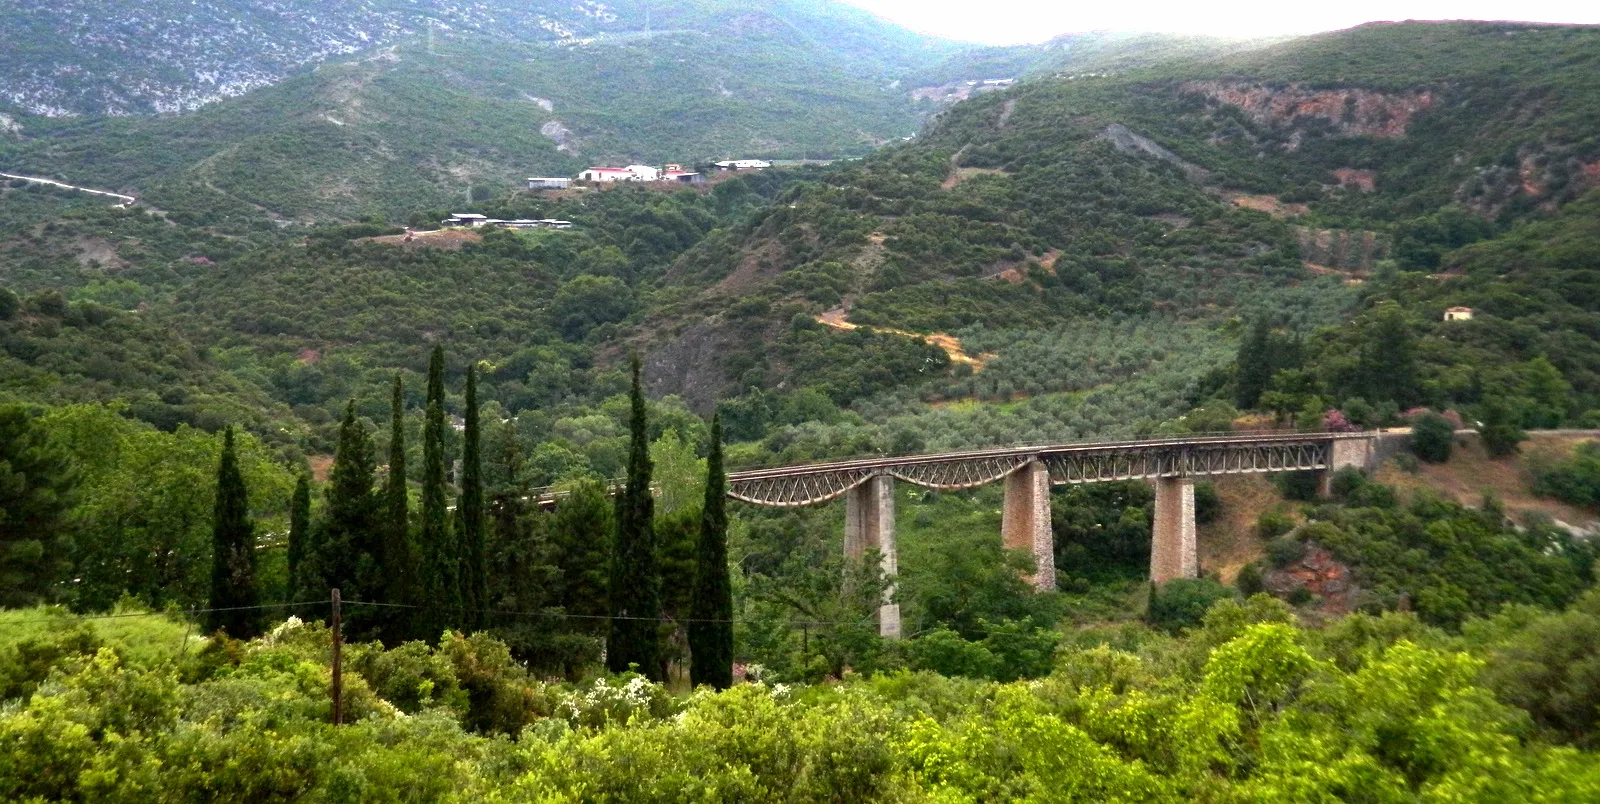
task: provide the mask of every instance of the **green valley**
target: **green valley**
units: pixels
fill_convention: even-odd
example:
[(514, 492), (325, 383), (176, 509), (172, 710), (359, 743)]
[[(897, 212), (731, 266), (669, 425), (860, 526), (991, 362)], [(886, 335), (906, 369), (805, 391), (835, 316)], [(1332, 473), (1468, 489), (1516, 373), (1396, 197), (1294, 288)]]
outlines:
[[(131, 206), (20, 180), (0, 183), (0, 629), (0, 795), (10, 800), (967, 801), (1587, 801), (1599, 796), (1596, 563), (1600, 550), (1600, 270), (1600, 28), (1503, 23), (1401, 23), (1266, 40), (1097, 33), (1001, 49), (924, 37), (836, 3), (704, 3), (338, 4), (313, 21), (296, 4), (187, 11), (244, 85), (201, 97), (188, 82), (208, 65), (159, 54), (122, 84), (97, 60), (53, 83), (17, 65), (61, 64), (62, 13), (34, 9), (9, 41), (0, 169), (136, 195)], [(1217, 432), (1326, 448), (1328, 457), (1178, 480), (1128, 467), (1084, 480), (1026, 460), (940, 481), (908, 476), (903, 456), (1070, 442), (1173, 438), (1176, 450)], [(708, 182), (578, 182), (525, 190), (523, 179), (628, 163), (684, 163)], [(758, 499), (740, 471), (867, 458)], [(1165, 534), (1184, 532), (1199, 566), (1164, 575)], [(712, 171), (714, 159), (771, 157), (765, 169)], [(111, 42), (156, 18), (84, 29)], [(443, 225), (464, 211), (511, 225)], [(1337, 438), (1374, 452), (1339, 462)]]

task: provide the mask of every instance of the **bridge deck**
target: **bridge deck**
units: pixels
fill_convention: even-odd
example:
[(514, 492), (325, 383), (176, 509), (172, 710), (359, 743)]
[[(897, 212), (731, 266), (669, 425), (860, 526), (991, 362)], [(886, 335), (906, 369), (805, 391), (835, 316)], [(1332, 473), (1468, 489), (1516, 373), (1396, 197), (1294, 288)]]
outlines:
[[(1332, 467), (1335, 442), (1374, 439), (1381, 433), (1303, 433), (1259, 432), (1251, 433), (1197, 434), (1151, 439), (1018, 446), (906, 456), (864, 458), (738, 471), (728, 474), (729, 497), (765, 506), (792, 507), (816, 504), (835, 499), (874, 476), (888, 475), (920, 487), (948, 490), (970, 488), (998, 481), (1035, 460), (1045, 465), (1052, 483), (1082, 483), (1180, 476), (1315, 470)], [(539, 505), (553, 505), (561, 493), (553, 489), (539, 489), (532, 495)]]

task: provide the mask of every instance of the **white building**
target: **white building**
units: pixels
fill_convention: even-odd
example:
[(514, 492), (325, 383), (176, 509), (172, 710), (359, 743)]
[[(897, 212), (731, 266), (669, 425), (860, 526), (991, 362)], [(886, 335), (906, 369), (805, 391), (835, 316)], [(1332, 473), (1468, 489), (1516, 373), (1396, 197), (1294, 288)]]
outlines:
[(625, 168), (605, 167), (592, 167), (579, 174), (579, 180), (590, 182), (612, 182), (633, 180), (632, 173)]
[(633, 180), (651, 182), (656, 181), (660, 179), (661, 169), (652, 166), (635, 164), (636, 165), (629, 165), (626, 169), (633, 174)]
[(1445, 321), (1470, 320), (1473, 318), (1473, 309), (1469, 307), (1454, 306), (1449, 308), (1445, 311), (1444, 318)]
[(674, 166), (669, 165), (667, 170), (661, 174), (660, 181), (666, 183), (673, 183), (696, 184), (704, 183), (705, 180), (703, 176), (697, 172), (684, 171), (680, 169), (676, 170), (672, 169)]
[(645, 165), (631, 165), (625, 168), (609, 167), (592, 167), (579, 174), (579, 180), (591, 182), (649, 181), (657, 181), (660, 176), (660, 169)]
[(738, 160), (730, 160), (720, 161), (715, 163), (716, 167), (722, 170), (758, 170), (771, 167), (771, 163), (763, 160), (755, 159), (740, 159)]
[(527, 180), (529, 190), (559, 189), (569, 189), (572, 180), (565, 177), (530, 177)]
[(465, 226), (474, 227), (481, 226), (490, 221), (486, 216), (474, 213), (453, 213), (451, 217), (441, 222), (444, 226)]

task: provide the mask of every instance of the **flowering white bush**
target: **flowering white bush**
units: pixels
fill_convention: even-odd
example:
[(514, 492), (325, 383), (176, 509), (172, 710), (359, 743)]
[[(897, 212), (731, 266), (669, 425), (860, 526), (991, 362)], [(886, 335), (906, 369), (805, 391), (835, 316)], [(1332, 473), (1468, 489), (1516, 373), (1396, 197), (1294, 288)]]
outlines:
[(679, 705), (663, 685), (657, 684), (640, 675), (628, 675), (620, 685), (617, 679), (598, 678), (587, 688), (576, 688), (555, 707), (555, 716), (566, 720), (574, 727), (600, 727), (626, 724), (636, 717), (647, 719), (665, 719), (677, 713)]

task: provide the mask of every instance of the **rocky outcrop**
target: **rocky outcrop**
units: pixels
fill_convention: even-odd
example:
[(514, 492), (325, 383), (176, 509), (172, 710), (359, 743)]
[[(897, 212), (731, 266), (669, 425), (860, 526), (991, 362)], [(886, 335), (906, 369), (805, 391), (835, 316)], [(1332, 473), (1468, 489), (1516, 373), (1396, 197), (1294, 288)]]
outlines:
[(1313, 89), (1300, 84), (1291, 84), (1278, 88), (1252, 83), (1209, 81), (1191, 81), (1182, 85), (1185, 91), (1201, 94), (1213, 101), (1236, 107), (1244, 111), (1258, 123), (1275, 126), (1292, 124), (1308, 119), (1324, 120), (1344, 135), (1363, 135), (1394, 138), (1403, 137), (1413, 116), (1434, 104), (1432, 92), (1424, 91), (1406, 94), (1395, 94), (1355, 88), (1337, 89)]
[(1267, 590), (1280, 597), (1289, 597), (1298, 589), (1305, 589), (1320, 602), (1319, 609), (1326, 614), (1347, 614), (1355, 609), (1361, 598), (1361, 590), (1354, 584), (1350, 567), (1336, 560), (1328, 550), (1314, 543), (1307, 543), (1305, 555), (1299, 561), (1266, 574), (1264, 581)]
[(708, 321), (702, 321), (687, 326), (668, 338), (662, 338), (645, 355), (642, 362), (644, 387), (649, 395), (657, 398), (668, 395), (681, 396), (696, 412), (709, 413), (713, 408), (728, 379), (722, 367), (722, 359), (732, 346), (733, 335), (723, 327)]
[(1174, 153), (1150, 139), (1131, 130), (1119, 123), (1112, 123), (1102, 131), (1098, 138), (1108, 142), (1118, 151), (1126, 154), (1151, 156), (1156, 159), (1179, 167), (1191, 181), (1204, 182), (1209, 176), (1209, 172), (1202, 168), (1186, 161)]
[(552, 120), (543, 124), (540, 128), (540, 134), (556, 143), (557, 150), (565, 153), (576, 154), (578, 149), (579, 142), (576, 133), (559, 121)]

